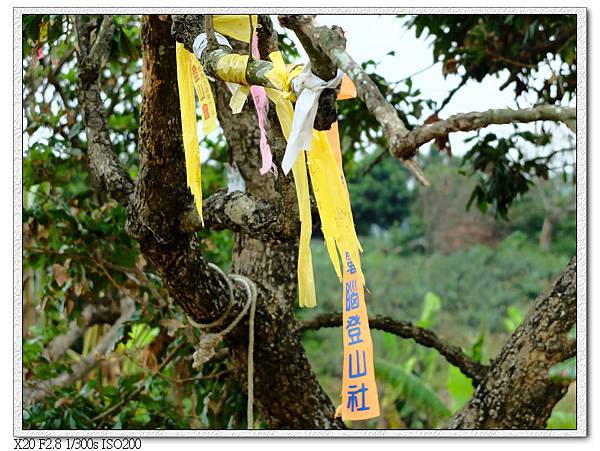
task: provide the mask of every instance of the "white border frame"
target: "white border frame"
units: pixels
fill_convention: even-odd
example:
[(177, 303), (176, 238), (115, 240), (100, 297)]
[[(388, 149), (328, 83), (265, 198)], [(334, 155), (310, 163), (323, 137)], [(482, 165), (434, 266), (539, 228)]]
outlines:
[[(430, 437), (586, 437), (588, 421), (587, 408), (587, 227), (587, 23), (586, 8), (464, 8), (425, 7), (417, 8), (285, 8), (260, 7), (240, 8), (164, 8), (160, 7), (144, 8), (58, 8), (54, 7), (30, 8), (14, 7), (13, 11), (14, 31), (14, 128), (13, 132), (14, 168), (13, 192), (14, 224), (14, 266), (13, 285), (14, 301), (13, 362), (14, 386), (13, 409), (13, 434), (17, 437), (182, 437)], [(23, 430), (22, 425), (22, 270), (22, 148), (22, 15), (27, 14), (55, 13), (70, 14), (115, 13), (122, 14), (168, 14), (179, 13), (247, 14), (252, 13), (275, 14), (284, 12), (290, 14), (310, 13), (315, 14), (442, 14), (483, 14), (491, 11), (495, 14), (575, 14), (577, 18), (577, 149), (576, 157), (577, 183), (577, 384), (576, 398), (577, 429), (571, 430), (347, 430)]]

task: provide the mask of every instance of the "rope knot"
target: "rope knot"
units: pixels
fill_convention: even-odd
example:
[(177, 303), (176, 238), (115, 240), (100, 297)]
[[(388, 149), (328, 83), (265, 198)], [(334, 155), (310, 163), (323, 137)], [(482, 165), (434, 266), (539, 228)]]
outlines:
[(228, 317), (234, 303), (234, 292), (232, 280), (240, 284), (245, 289), (247, 296), (247, 301), (243, 309), (231, 323), (226, 328), (219, 332), (215, 333), (206, 333), (202, 335), (193, 356), (193, 362), (192, 366), (195, 370), (211, 360), (216, 355), (216, 348), (222, 341), (224, 336), (233, 330), (250, 309), (249, 318), (248, 357), (247, 369), (248, 367), (248, 377), (247, 381), (248, 387), (247, 420), (247, 425), (249, 429), (253, 429), (253, 412), (254, 390), (253, 385), (254, 363), (253, 359), (254, 341), (254, 323), (256, 307), (257, 291), (256, 286), (253, 281), (244, 276), (236, 274), (231, 274), (228, 276), (216, 265), (209, 263), (208, 266), (215, 271), (222, 277), (229, 289), (230, 301), (226, 311), (220, 318), (213, 322), (208, 324), (201, 324), (197, 323), (188, 316), (188, 322), (199, 330), (203, 330), (216, 327), (222, 324)]

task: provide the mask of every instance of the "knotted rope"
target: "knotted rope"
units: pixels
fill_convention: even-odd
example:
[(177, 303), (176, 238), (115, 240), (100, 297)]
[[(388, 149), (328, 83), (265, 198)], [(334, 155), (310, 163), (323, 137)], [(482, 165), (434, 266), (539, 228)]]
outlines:
[(226, 311), (221, 317), (211, 323), (203, 324), (197, 323), (188, 316), (188, 320), (192, 326), (200, 330), (210, 329), (222, 325), (231, 312), (234, 301), (234, 290), (232, 280), (238, 283), (245, 289), (247, 296), (247, 301), (243, 309), (227, 327), (218, 333), (206, 333), (202, 335), (196, 350), (193, 355), (193, 368), (198, 368), (211, 359), (216, 354), (215, 349), (218, 344), (222, 341), (224, 336), (231, 332), (248, 312), (250, 309), (249, 318), (249, 327), (247, 371), (248, 398), (247, 407), (247, 428), (253, 429), (254, 420), (253, 415), (254, 391), (253, 377), (254, 371), (254, 327), (257, 293), (256, 286), (253, 281), (243, 275), (235, 274), (226, 275), (218, 266), (212, 263), (208, 263), (208, 266), (222, 277), (228, 287), (230, 296), (230, 301)]

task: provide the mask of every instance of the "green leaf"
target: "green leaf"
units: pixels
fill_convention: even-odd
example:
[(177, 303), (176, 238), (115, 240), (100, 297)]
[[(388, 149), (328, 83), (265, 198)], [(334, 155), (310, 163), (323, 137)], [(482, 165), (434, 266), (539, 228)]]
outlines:
[(146, 409), (141, 408), (137, 408), (135, 412), (133, 419), (136, 423), (138, 423), (142, 425), (147, 424), (152, 419)]
[(430, 292), (427, 292), (424, 298), (424, 302), (423, 309), (420, 320), (416, 322), (416, 325), (420, 327), (427, 328), (431, 327), (433, 323), (433, 318), (435, 313), (441, 310), (442, 304), (442, 299), (434, 293)]
[(519, 325), (523, 322), (524, 318), (522, 314), (517, 307), (513, 306), (509, 306), (507, 309), (507, 317), (503, 319), (503, 323), (507, 331), (511, 333), (515, 331)]
[(452, 398), (452, 411), (455, 412), (459, 410), (472, 396), (473, 392), (473, 388), (471, 380), (466, 376), (455, 366), (450, 366), (448, 370), (447, 388)]
[(398, 398), (402, 398), (404, 401), (412, 403), (417, 409), (421, 409), (431, 413), (439, 417), (445, 417), (450, 415), (450, 411), (446, 405), (429, 386), (428, 386), (416, 375), (400, 366), (388, 363), (380, 359), (375, 359), (375, 365), (378, 377), (387, 382), (394, 390), (394, 395)]
[(474, 360), (481, 362), (483, 357), (483, 347), (485, 339), (486, 327), (482, 327), (476, 340), (472, 346), (471, 354)]

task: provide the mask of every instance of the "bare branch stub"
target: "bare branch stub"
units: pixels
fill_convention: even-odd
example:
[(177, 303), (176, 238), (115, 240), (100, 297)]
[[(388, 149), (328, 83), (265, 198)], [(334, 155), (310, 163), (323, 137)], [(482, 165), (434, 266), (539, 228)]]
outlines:
[[(296, 15), (279, 15), (278, 19), (281, 25), (294, 31), (307, 54), (311, 63), (312, 72), (322, 80), (327, 81), (335, 77), (337, 71), (337, 67), (325, 52), (314, 45), (313, 41), (306, 35), (302, 32), (300, 27), (301, 21), (304, 16)], [(328, 88), (323, 91), (319, 98), (319, 113), (315, 119), (314, 126), (315, 130), (329, 130), (338, 117), (337, 111), (336, 100), (339, 89)]]
[(182, 216), (181, 223), (181, 231), (188, 233), (204, 229), (219, 230), (227, 229), (236, 232), (244, 232), (262, 240), (278, 241), (295, 238), (295, 235), (288, 235), (289, 229), (282, 224), (282, 218), (277, 207), (264, 199), (256, 198), (250, 194), (239, 191), (229, 192), (217, 191), (203, 201), (203, 209), (204, 227), (202, 227), (198, 213), (194, 204), (190, 204)]

